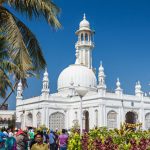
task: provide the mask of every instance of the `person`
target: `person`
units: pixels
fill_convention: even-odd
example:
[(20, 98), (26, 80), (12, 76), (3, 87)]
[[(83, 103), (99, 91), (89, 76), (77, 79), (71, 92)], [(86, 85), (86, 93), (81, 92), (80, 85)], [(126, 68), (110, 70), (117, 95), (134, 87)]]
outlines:
[(18, 130), (19, 129), (15, 128), (13, 135), (16, 139), (16, 135), (18, 131)]
[(42, 133), (38, 133), (35, 135), (35, 139), (36, 143), (31, 147), (31, 150), (49, 150), (48, 144), (44, 143), (43, 142), (43, 134)]
[(55, 150), (55, 136), (52, 129), (51, 131), (50, 129), (49, 140), (50, 146), (50, 150)]
[(5, 140), (4, 139), (0, 137), (0, 150), (5, 150)]
[(30, 129), (28, 133), (29, 135), (29, 139), (31, 142), (34, 138), (34, 133), (32, 128), (31, 131)]
[(59, 145), (58, 141), (58, 137), (59, 133), (58, 135), (58, 130), (57, 127), (54, 133), (55, 139), (54, 138), (55, 142), (55, 150), (58, 150), (58, 145)]
[(49, 137), (46, 131), (47, 130), (43, 130), (43, 142), (45, 143), (49, 143)]
[(7, 138), (5, 134), (1, 131), (0, 132), (0, 150), (5, 150), (5, 139)]
[(13, 134), (9, 134), (8, 138), (6, 138), (5, 145), (5, 149), (8, 150), (17, 150), (16, 143), (16, 139), (11, 135)]
[(26, 134), (20, 129), (20, 131), (19, 129), (16, 135), (16, 136), (17, 150), (26, 150), (27, 148), (27, 142), (28, 138)]
[(62, 129), (62, 133), (61, 136), (60, 134), (58, 138), (59, 142), (59, 146), (60, 150), (67, 150), (68, 137), (69, 136), (65, 134), (66, 130), (64, 129)]

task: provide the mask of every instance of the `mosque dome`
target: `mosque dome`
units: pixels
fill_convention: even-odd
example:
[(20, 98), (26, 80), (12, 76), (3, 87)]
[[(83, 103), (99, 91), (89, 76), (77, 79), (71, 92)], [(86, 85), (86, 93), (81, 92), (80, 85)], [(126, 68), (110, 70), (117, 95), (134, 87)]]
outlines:
[(90, 25), (88, 21), (86, 19), (85, 13), (83, 19), (80, 23), (79, 26), (80, 29), (90, 29)]
[(75, 64), (76, 65), (71, 65), (62, 71), (59, 76), (58, 81), (58, 91), (61, 91), (65, 89), (65, 90), (69, 88), (72, 84), (75, 87), (80, 86), (85, 87), (89, 90), (95, 91), (96, 89), (97, 84), (97, 80), (95, 75), (92, 69), (90, 69), (87, 67), (83, 65)]

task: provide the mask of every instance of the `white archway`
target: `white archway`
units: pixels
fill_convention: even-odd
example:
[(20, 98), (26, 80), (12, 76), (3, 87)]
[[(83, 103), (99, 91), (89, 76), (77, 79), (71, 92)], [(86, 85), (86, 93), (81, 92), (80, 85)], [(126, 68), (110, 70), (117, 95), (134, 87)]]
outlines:
[(126, 123), (134, 124), (137, 123), (138, 118), (138, 114), (134, 111), (128, 111), (125, 116), (126, 119), (125, 120)]
[(33, 116), (30, 112), (27, 116), (27, 119), (26, 126), (31, 127), (33, 126)]
[(51, 114), (49, 118), (49, 125), (50, 129), (56, 130), (54, 129), (58, 128), (56, 129), (60, 130), (65, 128), (65, 115), (64, 114), (60, 112), (56, 112), (56, 113)]
[(117, 128), (117, 113), (114, 111), (112, 110), (108, 112), (107, 117), (107, 126), (110, 130), (111, 129)]
[(83, 113), (83, 121), (82, 119), (83, 123), (83, 129), (88, 132), (89, 130), (89, 113), (86, 109)]

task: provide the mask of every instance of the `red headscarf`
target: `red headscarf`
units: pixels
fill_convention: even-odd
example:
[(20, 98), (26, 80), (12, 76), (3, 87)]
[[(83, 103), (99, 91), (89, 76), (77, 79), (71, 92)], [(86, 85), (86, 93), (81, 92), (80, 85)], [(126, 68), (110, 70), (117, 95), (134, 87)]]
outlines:
[(20, 128), (19, 130), (16, 134), (17, 136), (21, 134), (25, 134), (24, 133)]

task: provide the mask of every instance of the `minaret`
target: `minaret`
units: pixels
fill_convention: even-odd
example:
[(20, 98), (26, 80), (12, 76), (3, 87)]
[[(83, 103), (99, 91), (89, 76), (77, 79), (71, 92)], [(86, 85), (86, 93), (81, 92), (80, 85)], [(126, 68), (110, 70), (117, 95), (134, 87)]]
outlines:
[(42, 96), (47, 96), (48, 98), (50, 90), (49, 89), (49, 81), (47, 69), (45, 69), (43, 80), (43, 85), (42, 92)]
[(138, 81), (137, 83), (136, 81), (135, 90), (135, 95), (139, 97), (142, 97), (143, 95), (143, 91), (142, 93), (140, 81)]
[(21, 79), (19, 83), (18, 82), (17, 93), (16, 100), (22, 100), (23, 98), (23, 94), (22, 96), (23, 89), (21, 81)]
[(94, 43), (92, 41), (92, 37), (94, 34), (94, 30), (93, 32), (90, 28), (90, 25), (88, 21), (87, 22), (86, 17), (84, 13), (83, 19), (80, 23), (79, 28), (80, 29), (76, 31), (76, 35), (78, 36), (78, 40), (75, 45), (76, 51), (76, 60), (75, 64), (81, 64), (86, 66), (91, 69), (92, 69), (92, 51), (94, 47)]
[(116, 86), (115, 93), (120, 96), (122, 95), (123, 91), (120, 86), (121, 84), (119, 80), (119, 78), (117, 78)]
[(105, 80), (105, 76), (104, 69), (102, 65), (102, 61), (101, 60), (100, 64), (98, 76), (99, 83), (97, 87), (98, 88), (98, 92), (102, 94), (104, 96), (106, 92), (106, 87)]

